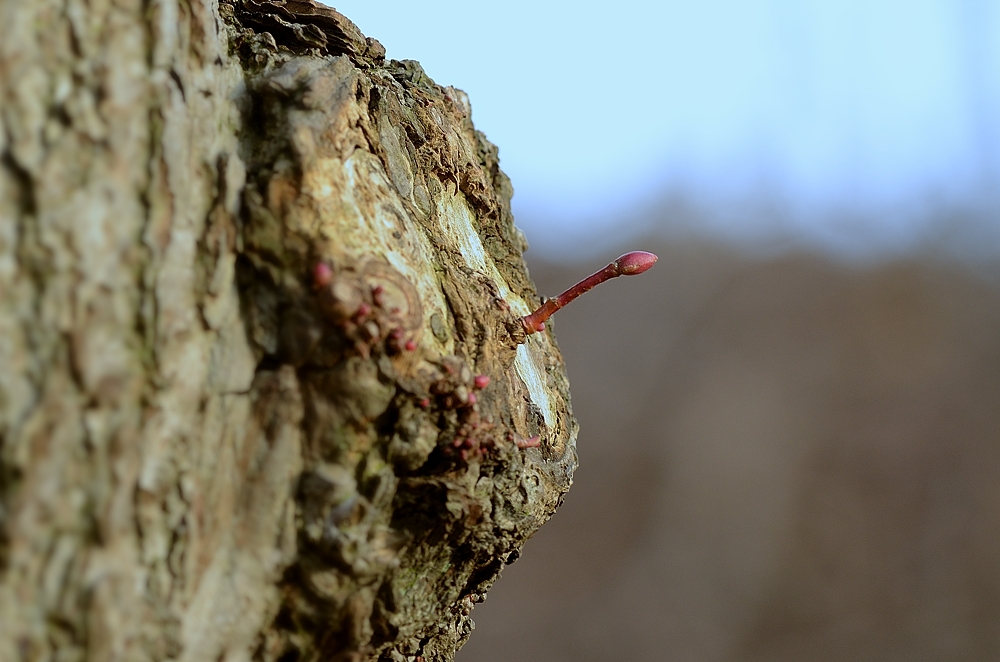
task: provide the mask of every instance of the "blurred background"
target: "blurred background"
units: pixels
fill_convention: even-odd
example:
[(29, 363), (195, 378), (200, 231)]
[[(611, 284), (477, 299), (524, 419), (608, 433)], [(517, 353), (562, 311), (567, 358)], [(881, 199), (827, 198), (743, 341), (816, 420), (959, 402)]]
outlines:
[(1000, 3), (983, 0), (788, 0), (676, 2), (420, 2), (353, 0), (335, 5), (398, 59), (417, 59), (434, 80), (469, 92), (476, 124), (500, 149), (501, 165), (515, 184), (514, 214), (532, 246), (526, 257), (541, 291), (552, 296), (628, 249), (652, 250), (662, 257), (652, 272), (604, 285), (556, 315), (554, 327), (572, 380), (581, 464), (565, 503), (473, 613), (478, 626), (458, 662), (597, 660), (703, 661), (1000, 660)]

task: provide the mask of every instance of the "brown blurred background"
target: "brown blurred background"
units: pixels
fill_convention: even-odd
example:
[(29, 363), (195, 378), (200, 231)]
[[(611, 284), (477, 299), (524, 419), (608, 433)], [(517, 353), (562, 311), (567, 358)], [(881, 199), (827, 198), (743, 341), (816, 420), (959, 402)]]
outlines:
[[(630, 243), (660, 254), (659, 264), (644, 276), (605, 284), (556, 315), (555, 330), (569, 368), (579, 435), (580, 468), (562, 509), (544, 526), (473, 614), (478, 626), (458, 662), (627, 660), (692, 661), (1000, 660), (1000, 292), (995, 277), (928, 255), (851, 266), (805, 251), (755, 258), (715, 243), (689, 239)], [(609, 246), (606, 257), (572, 265), (531, 264), (540, 290), (552, 296), (623, 251)]]

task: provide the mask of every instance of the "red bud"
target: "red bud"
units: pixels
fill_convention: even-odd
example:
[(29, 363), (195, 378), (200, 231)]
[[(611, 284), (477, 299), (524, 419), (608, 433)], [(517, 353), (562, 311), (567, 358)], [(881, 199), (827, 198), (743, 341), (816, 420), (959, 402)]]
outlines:
[(620, 256), (614, 263), (621, 275), (633, 275), (641, 273), (649, 269), (657, 262), (658, 258), (655, 254), (643, 251), (633, 251)]
[(315, 265), (313, 273), (314, 282), (317, 287), (322, 287), (328, 284), (332, 279), (332, 268), (324, 262), (320, 262)]

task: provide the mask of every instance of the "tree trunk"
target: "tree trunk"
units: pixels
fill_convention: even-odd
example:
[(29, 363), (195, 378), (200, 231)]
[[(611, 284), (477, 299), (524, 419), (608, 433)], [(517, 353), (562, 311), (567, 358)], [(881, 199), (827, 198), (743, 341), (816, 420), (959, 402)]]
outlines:
[(0, 630), (0, 660), (448, 660), (471, 633), (470, 610), (562, 499), (576, 465), (575, 430), (561, 358), (550, 333), (524, 336), (516, 319), (538, 302), (520, 254), (526, 246), (509, 213), (510, 183), (498, 168), (497, 149), (473, 128), (465, 94), (432, 83), (415, 62), (385, 62), (383, 48), (334, 11), (302, 0), (239, 3), (165, 0), (0, 0)]

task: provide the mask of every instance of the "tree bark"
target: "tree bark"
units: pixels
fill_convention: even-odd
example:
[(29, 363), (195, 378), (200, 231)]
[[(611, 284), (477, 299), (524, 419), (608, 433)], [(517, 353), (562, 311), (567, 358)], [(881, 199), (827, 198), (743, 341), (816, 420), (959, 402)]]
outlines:
[(468, 612), (562, 500), (576, 466), (575, 433), (563, 364), (550, 331), (525, 338), (517, 320), (538, 302), (520, 254), (527, 248), (510, 215), (511, 186), (498, 167), (497, 150), (473, 127), (465, 94), (433, 83), (415, 62), (384, 61), (384, 50), (338, 13), (311, 2), (0, 0), (0, 578), (0, 660), (450, 660), (473, 628)]

